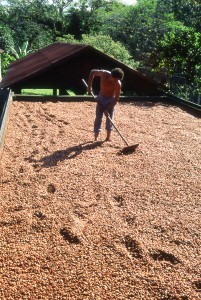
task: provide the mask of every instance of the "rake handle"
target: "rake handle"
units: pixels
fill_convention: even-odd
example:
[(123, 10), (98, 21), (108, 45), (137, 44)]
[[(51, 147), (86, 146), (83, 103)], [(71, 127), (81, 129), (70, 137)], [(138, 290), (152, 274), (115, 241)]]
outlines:
[(107, 117), (115, 129), (121, 137), (123, 141), (124, 141), (127, 146), (129, 146), (128, 142), (127, 142), (120, 132), (115, 125), (111, 119), (109, 115), (106, 115), (106, 119)]

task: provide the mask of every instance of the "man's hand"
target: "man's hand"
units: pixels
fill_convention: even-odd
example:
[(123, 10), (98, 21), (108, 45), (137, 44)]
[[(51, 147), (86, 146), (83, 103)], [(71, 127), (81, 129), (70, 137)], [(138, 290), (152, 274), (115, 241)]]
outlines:
[(104, 113), (107, 118), (109, 115), (107, 108), (105, 111), (104, 109)]
[(92, 88), (90, 87), (88, 87), (88, 94), (91, 95), (93, 94)]
[(114, 108), (117, 103), (116, 101), (112, 103), (108, 106), (107, 107), (107, 111), (113, 109), (114, 109)]

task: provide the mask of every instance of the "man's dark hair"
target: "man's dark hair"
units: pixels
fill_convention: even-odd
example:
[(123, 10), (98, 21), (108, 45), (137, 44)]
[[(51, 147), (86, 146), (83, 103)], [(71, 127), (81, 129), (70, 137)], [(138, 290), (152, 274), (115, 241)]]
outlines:
[(124, 78), (124, 71), (123, 73), (122, 69), (118, 68), (114, 68), (111, 72), (112, 77), (117, 78), (121, 80)]

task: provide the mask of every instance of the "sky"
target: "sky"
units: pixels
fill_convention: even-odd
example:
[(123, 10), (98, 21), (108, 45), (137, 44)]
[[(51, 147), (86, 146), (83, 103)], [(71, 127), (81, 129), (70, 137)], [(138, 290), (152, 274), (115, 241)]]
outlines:
[(121, 2), (122, 2), (129, 5), (137, 3), (136, 2), (136, 0), (121, 0)]
[[(132, 4), (136, 4), (137, 0), (118, 0), (125, 4), (131, 5)], [(53, 1), (49, 0), (50, 3)]]
[[(129, 5), (134, 4), (138, 1), (136, 0), (120, 0), (122, 3), (127, 4)], [(3, 3), (1, 4), (5, 4), (6, 2), (6, 0), (4, 0), (0, 1), (1, 2)], [(50, 0), (48, 1), (51, 2)]]

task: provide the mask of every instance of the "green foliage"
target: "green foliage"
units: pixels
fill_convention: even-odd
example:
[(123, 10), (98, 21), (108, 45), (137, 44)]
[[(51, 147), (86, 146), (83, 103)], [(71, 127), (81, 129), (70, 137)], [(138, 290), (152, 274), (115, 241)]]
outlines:
[(47, 23), (47, 14), (49, 17), (49, 12), (53, 13), (50, 9), (51, 7), (48, 3), (48, 1), (42, 0), (33, 1), (19, 0), (8, 0), (7, 13), (8, 11), (7, 23), (12, 33), (13, 40), (15, 41), (15, 47), (20, 47), (25, 41), (29, 41), (29, 45), (33, 50), (37, 50), (42, 47), (52, 42), (52, 30)]
[[(8, 62), (44, 47), (58, 40), (67, 41), (73, 43), (83, 43), (88, 44), (101, 51), (135, 68), (139, 65), (157, 71), (162, 70), (171, 75), (177, 72), (182, 72), (188, 75), (188, 84), (193, 86), (195, 90), (200, 89), (201, 83), (201, 56), (200, 52), (201, 46), (200, 38), (201, 30), (200, 14), (201, 8), (201, 2), (197, 0), (138, 0), (135, 5), (127, 5), (123, 4), (117, 0), (55, 0), (51, 1), (45, 0), (8, 0), (4, 2), (0, 1), (0, 48), (4, 50), (2, 61), (4, 74)], [(25, 47), (25, 41), (27, 41), (29, 47)]]
[(4, 51), (1, 55), (2, 61), (2, 75), (3, 77), (6, 73), (8, 68), (11, 63), (11, 62), (15, 61), (15, 57), (5, 52)]
[(9, 50), (10, 47), (13, 47), (14, 43), (13, 37), (12, 36), (12, 32), (9, 27), (4, 25), (0, 24), (0, 48), (6, 51)]
[(125, 4), (119, 3), (114, 1), (111, 5), (109, 9), (107, 11), (101, 10), (100, 11), (100, 19), (101, 23), (100, 30), (102, 34), (111, 36), (114, 41), (118, 41), (122, 43), (125, 47), (128, 43), (127, 43), (130, 25), (127, 19), (130, 10), (129, 6), (123, 5)]
[(100, 30), (101, 26), (105, 19), (105, 16), (106, 12), (110, 10), (114, 2), (117, 3), (116, 1), (112, 0), (81, 0), (76, 2), (74, 6), (70, 8), (69, 13), (69, 18), (68, 33), (69, 33), (74, 35), (76, 39), (81, 39), (82, 34), (97, 34)]
[(87, 35), (82, 35), (82, 43), (84, 44), (88, 44), (110, 56), (132, 67), (137, 66), (138, 64), (134, 62), (134, 61), (129, 53), (123, 45), (119, 42), (115, 42), (110, 36), (102, 35), (89, 36)]
[(11, 48), (11, 52), (16, 59), (19, 59), (27, 55), (32, 52), (32, 50), (28, 50), (28, 41), (27, 41), (23, 43), (21, 47), (18, 47), (18, 49), (13, 48), (13, 47)]
[(73, 43), (87, 44), (116, 59), (132, 67), (137, 67), (138, 63), (134, 61), (129, 53), (123, 45), (119, 42), (115, 42), (111, 37), (104, 35), (97, 35), (91, 36), (93, 35), (87, 35), (83, 34), (80, 40), (76, 40), (72, 35), (68, 35), (63, 38), (58, 39), (58, 41)]
[(62, 42), (75, 44), (79, 44), (82, 43), (73, 36), (75, 35), (70, 34), (68, 34), (63, 37), (57, 38), (57, 40), (55, 41)]
[(175, 72), (179, 73), (183, 72), (187, 74), (190, 81), (194, 80), (197, 75), (198, 75), (200, 71), (201, 55), (201, 34), (195, 32), (192, 28), (188, 28), (183, 26), (184, 27), (174, 27), (170, 32), (165, 35), (163, 40), (161, 40), (159, 49), (160, 53), (160, 59), (158, 59), (159, 67), (165, 68), (171, 73)]
[(184, 26), (190, 27), (194, 28), (196, 32), (201, 32), (200, 14), (201, 10), (201, 2), (197, 0), (185, 0), (187, 1), (179, 0), (162, 0), (162, 2), (164, 2), (166, 6), (168, 6), (173, 13), (174, 15), (174, 20), (177, 20), (182, 22)]
[(163, 39), (160, 44), (160, 55), (158, 59), (158, 65), (159, 69), (166, 69), (169, 74), (172, 75), (175, 73), (181, 73), (185, 75), (186, 79), (186, 83), (182, 85), (172, 85), (173, 92), (179, 96), (184, 98), (188, 98), (197, 97), (201, 92), (201, 34), (196, 32), (191, 28), (186, 27), (176, 27), (168, 34)]
[(144, 66), (154, 67), (153, 55), (156, 51), (158, 43), (169, 30), (169, 25), (174, 19), (173, 14), (169, 12), (168, 8), (165, 7), (158, 3), (158, 0), (142, 0), (138, 2), (138, 5), (134, 6), (129, 12), (127, 16), (128, 23), (127, 31), (127, 35), (129, 38), (127, 41), (127, 46), (134, 57), (142, 62)]

